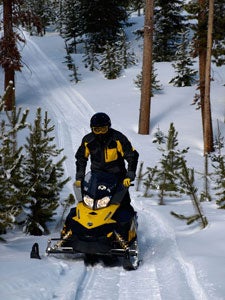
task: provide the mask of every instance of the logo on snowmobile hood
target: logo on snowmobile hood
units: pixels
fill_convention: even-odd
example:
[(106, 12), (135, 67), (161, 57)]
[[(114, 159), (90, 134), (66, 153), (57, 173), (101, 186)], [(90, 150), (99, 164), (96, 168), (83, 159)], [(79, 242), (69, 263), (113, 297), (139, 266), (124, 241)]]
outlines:
[(110, 193), (112, 191), (104, 185), (99, 185), (98, 187), (98, 191), (99, 190), (103, 191), (108, 190), (106, 191)]
[(108, 188), (104, 185), (99, 185), (98, 188), (98, 190), (106, 190)]

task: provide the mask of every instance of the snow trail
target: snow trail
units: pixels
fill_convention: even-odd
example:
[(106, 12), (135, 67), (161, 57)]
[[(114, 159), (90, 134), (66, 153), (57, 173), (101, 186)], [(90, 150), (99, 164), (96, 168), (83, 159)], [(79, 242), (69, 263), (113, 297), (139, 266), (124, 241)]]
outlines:
[[(146, 204), (149, 202), (145, 201), (136, 201), (135, 206), (138, 211), (140, 210), (139, 215), (140, 232), (139, 237), (140, 243), (139, 247), (143, 250), (143, 262), (148, 264), (152, 263), (159, 283), (161, 299), (174, 299), (188, 300), (192, 299), (201, 300), (207, 300), (208, 298), (197, 278), (193, 264), (190, 262), (185, 261), (181, 254), (177, 245), (175, 234), (173, 230), (167, 222), (163, 219), (159, 213), (155, 211), (153, 207), (149, 208)], [(144, 232), (150, 231), (151, 237), (145, 237)]]
[[(29, 71), (32, 75), (31, 80), (28, 81), (28, 85), (30, 85), (30, 89), (37, 91), (38, 95), (34, 95), (36, 99), (40, 98), (40, 107), (49, 112), (50, 116), (50, 119), (54, 120), (56, 137), (56, 142), (59, 148), (64, 148), (63, 154), (67, 157), (73, 157), (75, 152), (81, 141), (81, 137), (89, 131), (89, 122), (90, 118), (95, 112), (85, 99), (75, 90), (74, 86), (70, 83), (68, 78), (64, 76), (57, 66), (40, 48), (27, 34), (26, 36), (27, 44), (24, 50), (23, 55), (29, 63)], [(65, 176), (72, 176), (75, 174), (74, 165), (69, 161), (65, 161)], [(76, 127), (77, 121), (80, 125), (80, 127)], [(36, 59), (32, 59), (34, 56)]]

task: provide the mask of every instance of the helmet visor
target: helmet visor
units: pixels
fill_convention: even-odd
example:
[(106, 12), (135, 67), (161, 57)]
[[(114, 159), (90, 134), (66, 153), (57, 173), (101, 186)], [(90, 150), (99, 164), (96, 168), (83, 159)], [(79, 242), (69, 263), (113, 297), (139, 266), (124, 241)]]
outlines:
[(92, 130), (94, 134), (106, 134), (108, 132), (108, 128), (110, 127), (106, 126), (101, 126), (99, 127), (92, 127)]

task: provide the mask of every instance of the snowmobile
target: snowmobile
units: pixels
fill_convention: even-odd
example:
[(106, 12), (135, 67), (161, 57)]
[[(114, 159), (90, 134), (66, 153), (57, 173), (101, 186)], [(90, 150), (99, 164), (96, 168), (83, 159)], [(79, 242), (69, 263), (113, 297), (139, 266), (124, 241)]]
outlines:
[(72, 208), (66, 219), (60, 238), (51, 238), (48, 242), (46, 253), (51, 254), (61, 253), (68, 254), (84, 254), (84, 261), (88, 264), (99, 259), (103, 261), (121, 261), (125, 270), (134, 270), (138, 268), (139, 262), (139, 256), (137, 236), (137, 213), (130, 209), (123, 205), (123, 200), (128, 190), (122, 184), (118, 184), (115, 175), (102, 172), (88, 172), (85, 177), (80, 188), (80, 198), (76, 207)]

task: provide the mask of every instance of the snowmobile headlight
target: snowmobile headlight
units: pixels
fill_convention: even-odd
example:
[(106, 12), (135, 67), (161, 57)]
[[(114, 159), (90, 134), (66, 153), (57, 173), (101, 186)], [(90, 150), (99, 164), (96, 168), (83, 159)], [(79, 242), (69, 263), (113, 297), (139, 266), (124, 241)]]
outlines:
[(103, 198), (98, 200), (97, 203), (97, 208), (103, 208), (107, 206), (110, 201), (110, 197), (106, 196), (107, 197), (103, 197)]
[(87, 195), (86, 194), (83, 198), (84, 202), (88, 207), (93, 208), (94, 204), (94, 199), (91, 198)]

